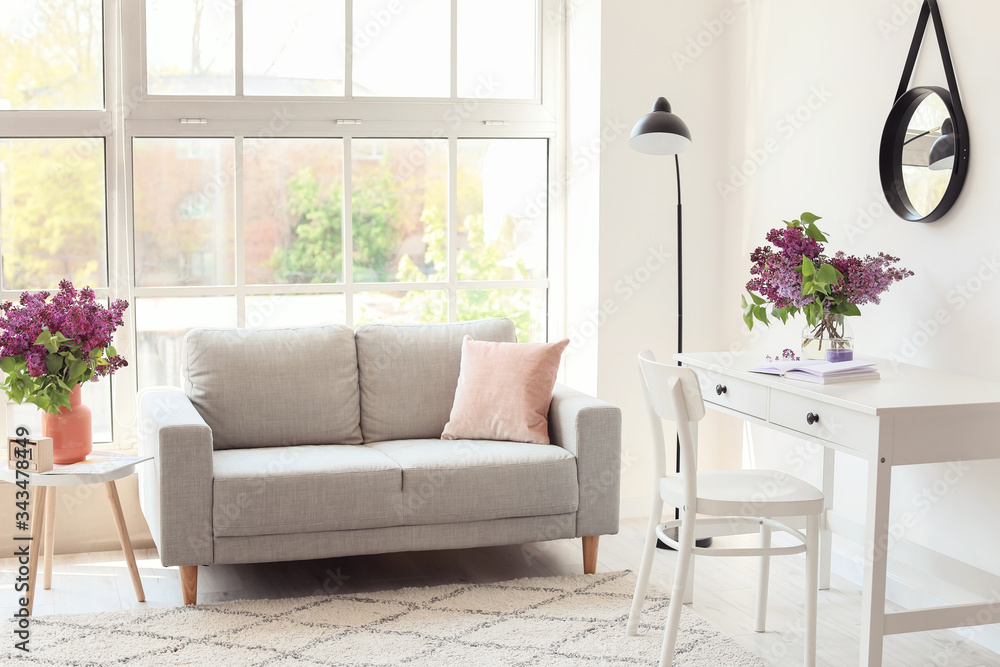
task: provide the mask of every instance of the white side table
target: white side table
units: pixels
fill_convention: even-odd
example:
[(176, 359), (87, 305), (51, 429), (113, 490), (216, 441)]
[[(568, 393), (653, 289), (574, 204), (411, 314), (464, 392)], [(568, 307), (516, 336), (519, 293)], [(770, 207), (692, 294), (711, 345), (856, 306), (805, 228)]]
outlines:
[[(56, 470), (43, 473), (20, 473), (0, 463), (0, 481), (12, 483), (27, 479), (29, 489), (31, 517), (28, 586), (26, 594), (28, 614), (32, 612), (40, 546), (44, 546), (44, 589), (51, 589), (51, 572), (54, 538), (56, 488), (103, 483), (110, 501), (119, 539), (130, 573), (137, 600), (142, 603), (145, 598), (115, 481), (133, 473), (137, 464), (153, 457), (134, 457), (119, 453), (94, 451), (89, 455), (87, 461), (72, 465), (72, 471), (60, 472)], [(68, 466), (57, 466), (64, 469)]]

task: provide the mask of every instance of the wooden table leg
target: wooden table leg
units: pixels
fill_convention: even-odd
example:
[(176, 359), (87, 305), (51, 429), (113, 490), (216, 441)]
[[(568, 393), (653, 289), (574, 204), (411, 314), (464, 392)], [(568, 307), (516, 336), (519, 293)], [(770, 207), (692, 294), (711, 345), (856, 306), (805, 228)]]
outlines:
[(41, 546), (42, 531), (47, 487), (41, 486), (34, 486), (31, 492), (34, 496), (33, 503), (33, 510), (31, 526), (31, 537), (29, 557), (28, 588), (26, 595), (28, 602), (27, 609), (31, 616), (35, 595), (35, 586), (39, 557), (38, 551)]
[(124, 518), (115, 482), (105, 482), (105, 487), (110, 501), (120, 542), (130, 573), (137, 600), (142, 603), (145, 599), (144, 593), (138, 571), (133, 549), (130, 540)]
[(56, 503), (56, 491), (58, 487), (50, 487), (46, 493), (46, 500), (44, 518), (44, 540), (43, 563), (43, 588), (47, 590), (51, 589), (52, 563), (54, 548), (54, 527)]

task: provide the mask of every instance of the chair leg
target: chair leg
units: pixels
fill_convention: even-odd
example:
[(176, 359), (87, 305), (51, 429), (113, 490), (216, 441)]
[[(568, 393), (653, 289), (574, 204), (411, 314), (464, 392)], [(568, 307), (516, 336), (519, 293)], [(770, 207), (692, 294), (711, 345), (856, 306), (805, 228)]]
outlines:
[(679, 534), (679, 550), (677, 554), (677, 565), (670, 602), (664, 638), (661, 650), (660, 667), (670, 667), (672, 662), (687, 583), (689, 570), (693, 557), (695, 525), (695, 515), (692, 511), (687, 518), (683, 519)]
[[(760, 557), (757, 589), (755, 623), (755, 631), (759, 633), (765, 632), (767, 604), (769, 583), (769, 572), (770, 556), (764, 555)], [(764, 549), (770, 548), (772, 531), (770, 527), (761, 522), (760, 529), (760, 546)]]
[(655, 495), (652, 504), (640, 566), (627, 626), (627, 636), (636, 636), (641, 617), (641, 612), (645, 597), (652, 565), (655, 554), (656, 537), (655, 530), (662, 517), (663, 502), (659, 495)]
[(819, 549), (820, 515), (807, 516), (806, 543), (806, 635), (804, 651), (804, 666), (809, 667), (815, 667), (816, 663), (818, 589), (819, 567)]

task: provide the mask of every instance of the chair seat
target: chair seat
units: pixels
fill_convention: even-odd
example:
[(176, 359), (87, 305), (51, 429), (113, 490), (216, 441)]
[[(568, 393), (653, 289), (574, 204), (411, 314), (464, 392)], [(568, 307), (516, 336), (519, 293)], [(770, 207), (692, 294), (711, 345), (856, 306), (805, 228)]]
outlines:
[[(698, 471), (697, 476), (697, 513), (719, 516), (773, 517), (818, 515), (823, 512), (824, 501), (822, 492), (812, 485), (786, 473), (769, 470), (720, 470), (716, 471)], [(668, 504), (679, 508), (684, 503), (683, 478), (678, 472), (661, 478), (660, 489), (662, 499)]]

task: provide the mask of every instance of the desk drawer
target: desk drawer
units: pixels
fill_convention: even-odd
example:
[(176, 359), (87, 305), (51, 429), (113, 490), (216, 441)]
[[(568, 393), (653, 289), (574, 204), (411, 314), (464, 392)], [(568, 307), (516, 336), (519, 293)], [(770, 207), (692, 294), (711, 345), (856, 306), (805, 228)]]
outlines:
[(698, 375), (703, 398), (707, 402), (762, 419), (766, 419), (767, 399), (767, 389), (753, 383), (731, 377), (707, 373), (699, 369), (695, 371)]
[[(772, 389), (770, 396), (770, 422), (801, 433), (812, 438), (817, 438), (841, 445), (850, 449), (861, 451), (865, 449), (865, 444), (877, 436), (877, 417), (870, 415), (862, 414), (846, 408), (829, 404), (818, 400)], [(810, 423), (809, 414), (819, 418)]]

